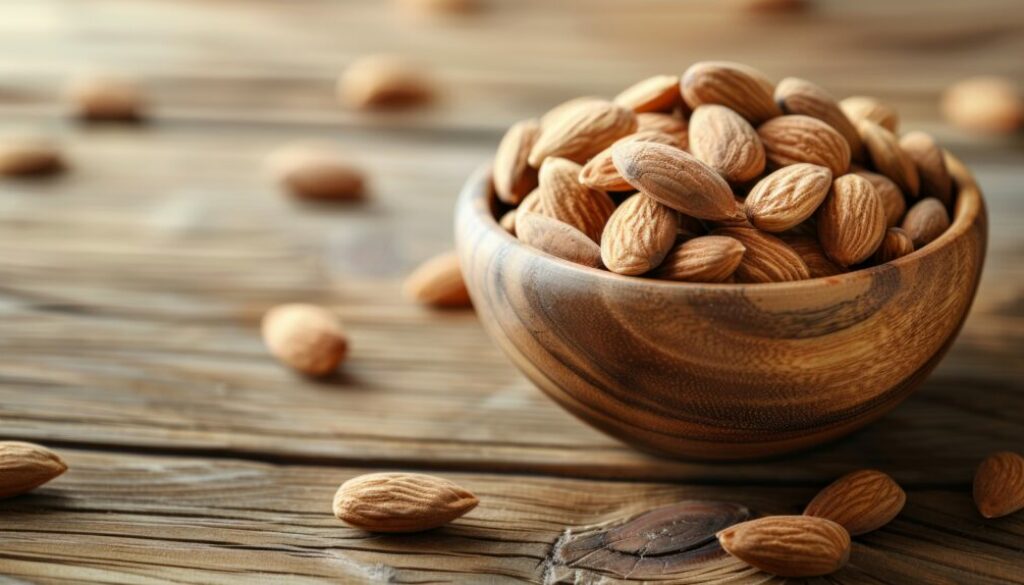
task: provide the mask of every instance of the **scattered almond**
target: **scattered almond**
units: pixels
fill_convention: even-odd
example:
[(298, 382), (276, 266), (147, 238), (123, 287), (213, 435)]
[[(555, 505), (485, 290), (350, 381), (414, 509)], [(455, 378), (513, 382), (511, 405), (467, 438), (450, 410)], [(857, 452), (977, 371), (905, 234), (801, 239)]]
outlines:
[(867, 179), (875, 189), (881, 200), (885, 214), (887, 227), (895, 227), (900, 223), (907, 209), (906, 201), (899, 187), (891, 180), (883, 175), (860, 169), (852, 173)]
[(365, 180), (363, 172), (350, 163), (330, 145), (318, 143), (298, 143), (282, 147), (269, 156), (268, 165), (276, 179), (286, 190), (296, 198), (323, 201), (327, 200), (344, 201), (362, 199), (365, 195)]
[(1013, 82), (1006, 78), (994, 76), (982, 76), (966, 79), (956, 83), (946, 90), (942, 97), (941, 106), (942, 113), (949, 122), (964, 130), (986, 134), (1007, 134), (1015, 132), (1024, 126), (1024, 99)]
[(774, 86), (757, 70), (741, 64), (722, 61), (708, 61), (694, 64), (686, 70), (681, 80), (682, 94), (687, 105), (692, 109), (704, 104), (718, 104), (728, 107), (755, 125), (782, 114), (773, 97)]
[(732, 276), (742, 259), (745, 248), (739, 241), (728, 237), (711, 235), (694, 237), (673, 248), (653, 274), (657, 279), (712, 283), (725, 282)]
[(946, 167), (943, 152), (934, 139), (926, 133), (918, 131), (906, 133), (898, 142), (901, 148), (915, 164), (920, 180), (919, 196), (936, 198), (949, 208), (952, 204), (953, 188), (952, 179)]
[(867, 120), (875, 123), (892, 132), (896, 132), (899, 124), (899, 118), (896, 110), (873, 97), (863, 96), (853, 96), (839, 101), (840, 108), (855, 126), (862, 120)]
[(407, 14), (417, 17), (424, 17), (460, 15), (472, 14), (480, 9), (480, 0), (399, 0), (398, 5)]
[(849, 556), (851, 544), (848, 532), (840, 525), (827, 519), (808, 516), (769, 516), (734, 525), (719, 532), (717, 537), (722, 547), (731, 555), (764, 572), (783, 577), (810, 577), (826, 575), (836, 571), (845, 565)]
[(763, 172), (766, 164), (765, 151), (755, 129), (742, 117), (725, 106), (714, 104), (698, 106), (691, 115), (689, 123), (690, 152), (697, 158), (715, 170), (731, 183), (740, 183), (756, 178)]
[(348, 354), (348, 340), (339, 318), (330, 310), (310, 304), (286, 304), (274, 307), (265, 314), (262, 321), (262, 331), (264, 342), (271, 354), (284, 364), (302, 373), (312, 376), (324, 376), (334, 371)]
[(554, 156), (566, 158), (575, 162), (583, 163), (620, 138), (634, 132), (637, 128), (636, 115), (631, 110), (604, 100), (586, 100), (567, 107), (554, 116), (546, 116), (541, 125), (540, 133), (529, 154), (528, 161), (531, 166), (538, 168), (545, 158)]
[(733, 227), (715, 229), (711, 235), (727, 236), (740, 241), (746, 250), (735, 273), (738, 282), (755, 283), (783, 282), (807, 279), (811, 277), (807, 266), (799, 255), (783, 241), (776, 237), (752, 228)]
[(0, 441), (0, 498), (7, 498), (28, 492), (50, 481), (67, 471), (67, 465), (57, 454), (42, 446), (31, 443), (15, 441)]
[(600, 241), (604, 226), (615, 207), (614, 202), (602, 191), (591, 189), (578, 181), (582, 169), (580, 165), (567, 159), (556, 157), (548, 157), (543, 163), (540, 169), (540, 195), (545, 214), (570, 225), (581, 231), (596, 242)]
[(410, 299), (420, 304), (441, 308), (457, 308), (470, 306), (470, 300), (461, 271), (457, 254), (452, 251), (440, 254), (424, 262), (406, 278), (403, 287), (405, 295)]
[(679, 139), (677, 135), (672, 135), (654, 130), (646, 130), (631, 134), (620, 139), (590, 159), (582, 169), (579, 176), (579, 182), (591, 188), (606, 191), (628, 191), (634, 188), (621, 176), (615, 167), (612, 157), (612, 150), (616, 144), (632, 142), (654, 142), (679, 147)]
[(59, 149), (52, 141), (38, 136), (9, 134), (0, 137), (0, 176), (30, 176), (50, 174), (62, 170), (64, 166), (64, 161)]
[(858, 123), (858, 129), (861, 134), (868, 157), (878, 172), (888, 177), (899, 186), (902, 192), (912, 197), (917, 197), (919, 193), (920, 181), (917, 169), (912, 159), (901, 147), (898, 139), (894, 133), (879, 125), (868, 120), (863, 120)]
[(864, 534), (881, 528), (897, 516), (905, 504), (906, 496), (901, 487), (887, 474), (874, 470), (859, 470), (843, 476), (819, 492), (804, 510), (804, 515), (828, 519), (842, 526), (853, 536)]
[(531, 119), (518, 122), (508, 129), (499, 145), (493, 164), (493, 183), (498, 198), (507, 204), (516, 205), (538, 184), (537, 170), (529, 165), (527, 161), (528, 155), (540, 132), (540, 125), (537, 120)]
[(915, 249), (920, 249), (938, 237), (950, 227), (950, 219), (945, 206), (936, 198), (925, 198), (920, 201), (910, 208), (903, 221), (901, 227), (911, 238)]
[(907, 255), (914, 251), (914, 247), (912, 239), (902, 228), (896, 227), (888, 228), (880, 246), (876, 251), (874, 257), (875, 261), (880, 264), (888, 262)]
[(793, 228), (812, 216), (824, 200), (832, 184), (832, 173), (826, 167), (805, 163), (798, 163), (781, 168), (759, 181), (749, 193), (745, 202), (745, 213), (751, 224), (759, 229), (770, 232), (781, 232)]
[(885, 211), (882, 206), (881, 200), (868, 179), (849, 173), (834, 180), (830, 191), (817, 214), (817, 228), (820, 241), (827, 255), (835, 262), (843, 266), (850, 266), (864, 261), (874, 254), (885, 235)]
[(432, 100), (435, 95), (434, 84), (423, 68), (403, 58), (390, 55), (373, 55), (358, 59), (349, 65), (339, 79), (337, 89), (339, 98), (344, 105), (357, 109), (403, 108), (420, 105)]
[(552, 255), (581, 265), (599, 268), (602, 262), (600, 246), (591, 238), (573, 226), (551, 217), (535, 213), (525, 213), (519, 212), (516, 221), (516, 232), (519, 239), (526, 244)]
[(678, 227), (678, 218), (675, 212), (643, 194), (639, 193), (627, 198), (614, 212), (609, 219), (604, 231), (601, 242), (601, 257), (605, 266), (613, 272), (628, 275), (637, 275), (649, 272), (661, 263), (674, 244)]
[(145, 118), (146, 100), (142, 91), (138, 84), (129, 78), (104, 75), (89, 75), (72, 80), (67, 89), (67, 98), (75, 114), (88, 120), (135, 121)]
[(457, 519), (476, 507), (479, 502), (475, 495), (451, 481), (437, 476), (415, 473), (388, 472), (367, 474), (350, 479), (340, 486), (333, 499), (333, 511), (336, 517), (352, 526), (373, 532), (417, 532), (436, 528)]
[(688, 123), (686, 119), (671, 114), (657, 113), (641, 113), (636, 115), (637, 123), (637, 133), (649, 131), (655, 131), (674, 136), (678, 141), (677, 147), (687, 149), (689, 145), (688, 128)]
[(995, 453), (987, 457), (978, 467), (974, 477), (973, 496), (979, 512), (986, 518), (999, 518), (1024, 509), (1024, 457), (1014, 452), (1005, 451)]
[(678, 76), (670, 75), (656, 75), (636, 83), (625, 90), (614, 98), (614, 102), (637, 113), (670, 111), (681, 102), (680, 87), (680, 80)]
[(851, 156), (849, 144), (836, 130), (821, 120), (802, 115), (787, 115), (775, 118), (761, 125), (758, 129), (758, 133), (764, 146), (769, 163), (775, 168), (802, 162), (827, 167), (835, 177), (846, 172), (850, 164)]
[(793, 77), (782, 79), (776, 87), (774, 97), (784, 114), (809, 116), (823, 121), (837, 131), (847, 141), (853, 158), (860, 160), (863, 147), (858, 131), (831, 94), (821, 87), (809, 81)]

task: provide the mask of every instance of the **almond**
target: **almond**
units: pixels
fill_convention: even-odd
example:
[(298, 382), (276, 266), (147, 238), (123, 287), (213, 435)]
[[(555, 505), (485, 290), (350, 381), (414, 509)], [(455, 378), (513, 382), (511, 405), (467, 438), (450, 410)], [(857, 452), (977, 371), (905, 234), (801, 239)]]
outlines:
[(517, 208), (518, 212), (523, 213), (531, 212), (534, 213), (547, 214), (543, 205), (542, 190), (538, 187), (529, 193), (522, 201)]
[(736, 215), (738, 210), (730, 187), (718, 173), (685, 151), (666, 145), (643, 142), (617, 144), (612, 151), (614, 165), (623, 178), (634, 187), (660, 203), (695, 218), (711, 220), (727, 219)]
[(793, 228), (813, 215), (827, 195), (832, 183), (832, 174), (828, 168), (806, 163), (798, 163), (781, 168), (759, 181), (750, 192), (745, 201), (745, 213), (751, 224), (759, 229), (770, 232), (781, 232)]
[(639, 193), (626, 199), (614, 212), (609, 219), (604, 231), (601, 242), (601, 257), (605, 266), (612, 272), (628, 275), (637, 275), (647, 273), (659, 265), (673, 246), (677, 234), (678, 220), (675, 212), (643, 194)]
[(758, 283), (779, 282), (801, 280), (810, 278), (810, 273), (806, 264), (798, 254), (780, 239), (752, 228), (733, 227), (715, 229), (711, 235), (727, 236), (739, 240), (746, 250), (740, 263), (734, 274), (739, 282)]
[(810, 235), (787, 233), (779, 234), (780, 239), (796, 252), (806, 264), (811, 278), (817, 278), (833, 276), (843, 273), (843, 269), (828, 258), (816, 237)]
[(689, 130), (690, 152), (697, 158), (718, 172), (729, 182), (736, 183), (748, 181), (757, 177), (765, 170), (765, 151), (755, 129), (742, 117), (725, 106), (709, 104), (696, 107), (689, 120)]
[(809, 516), (770, 516), (737, 524), (720, 531), (717, 535), (720, 545), (731, 555), (764, 572), (783, 577), (809, 577), (826, 575), (836, 571), (845, 565), (849, 556), (851, 544), (848, 532), (838, 524), (826, 519)]
[(588, 100), (579, 102), (566, 108), (553, 117), (546, 117), (541, 126), (541, 131), (528, 156), (528, 161), (531, 166), (538, 168), (545, 158), (553, 156), (562, 157), (581, 164), (620, 138), (634, 132), (637, 126), (635, 114), (630, 110), (610, 102), (599, 100)]
[(839, 132), (848, 143), (853, 158), (859, 159), (863, 150), (862, 142), (855, 126), (841, 109), (835, 98), (823, 88), (809, 81), (793, 77), (782, 79), (776, 87), (774, 96), (776, 101), (785, 114), (809, 116), (821, 120)]
[(899, 225), (906, 211), (906, 201), (898, 186), (888, 178), (883, 175), (869, 171), (858, 169), (852, 173), (867, 179), (875, 189), (881, 199), (886, 218), (886, 227), (894, 227)]
[(47, 138), (31, 135), (6, 134), (0, 137), (0, 176), (25, 176), (50, 174), (61, 170), (64, 166), (63, 158), (57, 146)]
[(420, 304), (441, 308), (470, 307), (470, 300), (461, 271), (457, 254), (452, 251), (440, 254), (424, 262), (407, 277), (403, 285), (404, 294), (411, 300)]
[(315, 142), (307, 142), (283, 146), (272, 153), (268, 158), (267, 164), (276, 181), (295, 198), (320, 201), (348, 201), (362, 199), (365, 195), (365, 177), (362, 171), (350, 162), (330, 144)]
[(769, 163), (776, 168), (802, 162), (823, 166), (829, 169), (835, 177), (846, 172), (850, 164), (851, 154), (848, 142), (833, 128), (821, 120), (802, 115), (787, 115), (770, 120), (759, 127), (758, 133), (764, 146)]
[(880, 198), (869, 181), (857, 175), (850, 174), (839, 177), (833, 181), (832, 188), (819, 210), (817, 216), (818, 235), (826, 254), (834, 261), (843, 266), (850, 266), (868, 259), (879, 246), (885, 234), (885, 213)]
[(688, 68), (682, 78), (681, 84), (683, 99), (692, 110), (703, 104), (718, 104), (728, 107), (755, 125), (782, 114), (773, 98), (773, 86), (763, 75), (752, 68), (736, 63), (720, 61), (709, 61), (697, 63)]
[(390, 55), (372, 55), (356, 59), (339, 78), (337, 89), (339, 98), (344, 105), (358, 109), (393, 108), (402, 108), (420, 105), (434, 99), (435, 91), (433, 83), (422, 67), (401, 57)]
[(920, 249), (937, 238), (950, 227), (950, 219), (945, 207), (937, 198), (925, 198), (920, 201), (910, 208), (905, 217), (901, 227), (910, 236), (915, 249)]
[(128, 78), (109, 75), (90, 75), (75, 79), (68, 85), (67, 96), (75, 114), (89, 120), (116, 121), (135, 121), (145, 117), (146, 101), (141, 89), (135, 81)]
[(0, 441), (0, 498), (7, 498), (28, 492), (48, 482), (64, 473), (67, 469), (67, 465), (57, 454), (42, 446), (32, 443), (13, 441)]
[(888, 177), (899, 186), (902, 192), (912, 197), (917, 197), (919, 193), (920, 179), (914, 162), (906, 152), (901, 148), (898, 138), (892, 132), (873, 122), (866, 120), (861, 120), (858, 125), (868, 157), (876, 171)]
[(864, 534), (881, 528), (898, 515), (905, 503), (906, 495), (899, 485), (887, 474), (874, 470), (859, 470), (843, 476), (819, 492), (804, 510), (804, 515), (828, 519), (842, 526), (853, 536)]
[(946, 167), (943, 151), (932, 137), (926, 133), (918, 131), (906, 133), (899, 141), (900, 147), (914, 163), (917, 169), (920, 180), (920, 197), (935, 197), (948, 207), (952, 205), (953, 186), (952, 179)]
[(517, 237), (526, 244), (559, 258), (583, 265), (597, 268), (601, 267), (601, 250), (599, 245), (584, 233), (569, 224), (541, 214), (518, 212), (516, 222)]
[(973, 496), (979, 512), (986, 518), (997, 518), (1011, 514), (1024, 508), (1024, 457), (1014, 452), (1005, 451), (992, 454), (982, 461), (975, 473), (973, 488)]
[(636, 83), (625, 90), (614, 98), (614, 102), (637, 113), (670, 111), (681, 102), (680, 87), (680, 80), (678, 76), (668, 75), (656, 75)]
[(464, 515), (478, 505), (479, 501), (475, 495), (458, 485), (446, 479), (430, 475), (416, 473), (386, 472), (359, 476), (342, 483), (334, 497), (333, 510), (335, 516), (352, 526), (373, 532), (418, 532), (442, 526)]
[(894, 227), (888, 228), (880, 246), (876, 251), (874, 257), (875, 261), (880, 264), (888, 262), (909, 254), (914, 251), (914, 246), (911, 238), (902, 228)]
[(967, 131), (989, 134), (1010, 134), (1024, 126), (1024, 101), (1014, 83), (1007, 78), (994, 76), (979, 76), (959, 81), (945, 91), (941, 101), (941, 109), (945, 118), (954, 125)]
[(262, 321), (262, 332), (264, 341), (271, 354), (284, 364), (302, 373), (312, 376), (324, 376), (334, 371), (348, 354), (348, 339), (337, 315), (328, 309), (313, 305), (296, 303), (276, 306), (265, 314)]
[(545, 214), (570, 225), (581, 231), (593, 240), (599, 242), (604, 226), (615, 207), (614, 202), (603, 192), (589, 188), (578, 181), (582, 168), (579, 164), (559, 157), (548, 157), (542, 165), (539, 174), (541, 187), (540, 194)]
[(654, 130), (647, 130), (637, 132), (621, 138), (612, 145), (591, 158), (583, 168), (579, 176), (579, 182), (589, 187), (603, 191), (625, 191), (633, 189), (631, 185), (623, 179), (614, 165), (612, 157), (612, 150), (616, 144), (632, 142), (652, 142), (679, 147), (679, 137)]
[(875, 123), (892, 132), (896, 132), (899, 124), (899, 116), (895, 109), (872, 97), (864, 96), (852, 96), (839, 101), (840, 108), (843, 112), (855, 126), (862, 120), (867, 120)]
[(672, 249), (653, 275), (657, 278), (668, 280), (711, 283), (725, 282), (734, 273), (742, 259), (745, 248), (738, 240), (722, 236), (700, 236), (688, 240)]
[(688, 130), (688, 124), (687, 120), (671, 114), (657, 113), (641, 113), (636, 115), (637, 123), (637, 133), (648, 131), (656, 131), (677, 137), (678, 142), (677, 146), (683, 149), (687, 149), (689, 145)]
[(517, 211), (516, 209), (512, 209), (503, 214), (499, 220), (499, 225), (510, 234), (514, 236), (516, 235), (516, 217)]
[(540, 125), (537, 120), (531, 119), (518, 122), (509, 128), (498, 147), (493, 165), (493, 179), (495, 191), (500, 200), (511, 205), (517, 205), (533, 189), (538, 185), (537, 170), (529, 166), (527, 161), (528, 155), (540, 132)]

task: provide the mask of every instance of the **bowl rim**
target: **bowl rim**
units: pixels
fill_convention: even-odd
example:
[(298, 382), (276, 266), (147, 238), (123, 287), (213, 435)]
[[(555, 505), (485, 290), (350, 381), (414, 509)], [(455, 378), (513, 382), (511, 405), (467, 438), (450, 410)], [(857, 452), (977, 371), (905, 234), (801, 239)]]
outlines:
[(920, 262), (964, 237), (985, 213), (984, 199), (975, 179), (965, 164), (947, 150), (943, 149), (944, 161), (957, 190), (955, 206), (950, 227), (935, 240), (907, 255), (886, 263), (836, 275), (794, 281), (763, 283), (711, 283), (676, 281), (618, 274), (607, 270), (585, 266), (554, 256), (525, 244), (501, 227), (494, 215), (492, 205), (496, 197), (491, 185), (491, 162), (483, 164), (471, 174), (463, 188), (458, 206), (469, 205), (474, 216), (480, 218), (489, 231), (496, 231), (518, 250), (559, 267), (630, 286), (721, 291), (740, 291), (747, 290), (777, 293), (784, 293), (823, 285), (834, 286), (854, 283), (873, 278), (881, 273)]

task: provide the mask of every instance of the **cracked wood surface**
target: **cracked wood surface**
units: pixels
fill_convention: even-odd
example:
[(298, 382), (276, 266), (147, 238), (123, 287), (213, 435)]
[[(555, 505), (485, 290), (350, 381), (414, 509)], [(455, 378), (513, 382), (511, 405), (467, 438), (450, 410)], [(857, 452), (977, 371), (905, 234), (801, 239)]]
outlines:
[[(1021, 140), (981, 141), (955, 133), (938, 122), (935, 101), (944, 84), (980, 70), (1008, 74), (1024, 84), (1024, 14), (1014, 2), (989, 1), (924, 9), (916, 3), (826, 3), (811, 15), (765, 22), (737, 16), (724, 3), (500, 2), (474, 18), (415, 24), (399, 18), (387, 2), (269, 1), (38, 1), (0, 3), (0, 128), (43, 127), (61, 138), (72, 162), (71, 172), (48, 180), (0, 182), (0, 438), (39, 441), (67, 454), (72, 470), (36, 494), (0, 502), (0, 576), (29, 583), (401, 582), (420, 583), (773, 582), (722, 557), (691, 563), (704, 541), (658, 524), (663, 518), (729, 504), (758, 512), (797, 512), (817, 488), (853, 468), (875, 467), (893, 474), (908, 490), (908, 508), (893, 525), (856, 541), (850, 568), (819, 583), (1024, 583), (1024, 518), (983, 522), (970, 505), (969, 480), (979, 458), (997, 449), (1024, 449), (1024, 250)], [(906, 404), (859, 434), (810, 452), (769, 461), (721, 465), (664, 460), (633, 451), (576, 421), (531, 387), (488, 340), (471, 312), (432, 312), (408, 305), (398, 294), (400, 277), (418, 261), (451, 245), (451, 209), (462, 180), (493, 151), (504, 126), (577, 94), (611, 95), (635, 79), (712, 56), (748, 61), (773, 76), (804, 75), (837, 92), (876, 94), (899, 107), (906, 127), (929, 129), (973, 168), (988, 199), (992, 237), (979, 297), (958, 341), (934, 375)], [(378, 538), (344, 527), (329, 514), (331, 494), (341, 481), (361, 471), (386, 468), (437, 470), (478, 492), (483, 503), (468, 516), (438, 533)], [(338, 310), (351, 333), (353, 354), (337, 377), (319, 384), (290, 375), (265, 355), (256, 324), (266, 307), (285, 301), (321, 302)], [(384, 49), (408, 51), (433, 64), (447, 92), (427, 111), (365, 117), (335, 107), (331, 82), (341, 67), (360, 53)], [(362, 206), (296, 206), (282, 198), (263, 173), (263, 157), (283, 142), (311, 137), (335, 140), (371, 173), (372, 200)], [(148, 125), (88, 127), (64, 121), (58, 90), (72, 71), (96, 63), (139, 75), (156, 100), (156, 118)], [(654, 527), (676, 540), (639, 539)]]

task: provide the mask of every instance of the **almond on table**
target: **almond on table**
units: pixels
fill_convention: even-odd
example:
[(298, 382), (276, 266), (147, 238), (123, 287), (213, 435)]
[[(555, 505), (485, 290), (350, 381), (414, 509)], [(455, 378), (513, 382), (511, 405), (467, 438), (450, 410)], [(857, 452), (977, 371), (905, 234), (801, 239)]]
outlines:
[(358, 476), (343, 483), (335, 494), (332, 507), (336, 517), (352, 526), (372, 532), (399, 533), (418, 532), (439, 527), (464, 515), (476, 507), (479, 501), (475, 495), (452, 481), (436, 476), (418, 473), (385, 472)]
[(407, 298), (422, 305), (438, 308), (460, 308), (472, 306), (460, 267), (457, 253), (453, 250), (439, 254), (421, 263), (412, 273), (407, 276), (403, 284), (403, 292)]
[(853, 536), (867, 533), (881, 528), (897, 516), (905, 504), (906, 496), (901, 487), (887, 474), (874, 470), (860, 470), (845, 475), (820, 491), (804, 510), (804, 515), (825, 518), (841, 525)]
[(312, 376), (324, 376), (333, 372), (348, 354), (349, 342), (340, 320), (335, 313), (325, 308), (308, 304), (294, 303), (273, 307), (264, 316), (261, 324), (264, 341), (271, 354), (283, 363), (300, 372)]
[(731, 555), (767, 573), (785, 577), (812, 577), (830, 574), (842, 568), (848, 560), (851, 546), (850, 535), (842, 526), (828, 519), (805, 516), (770, 516), (734, 525), (719, 532), (717, 536), (720, 544)]
[(16, 441), (0, 441), (0, 499), (15, 496), (32, 490), (50, 481), (64, 473), (68, 467), (60, 456), (43, 446), (31, 443)]

